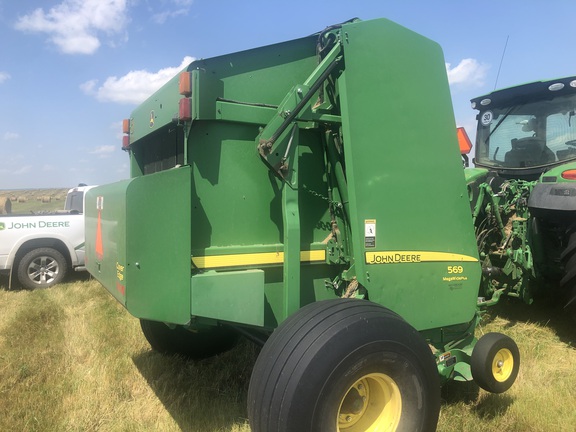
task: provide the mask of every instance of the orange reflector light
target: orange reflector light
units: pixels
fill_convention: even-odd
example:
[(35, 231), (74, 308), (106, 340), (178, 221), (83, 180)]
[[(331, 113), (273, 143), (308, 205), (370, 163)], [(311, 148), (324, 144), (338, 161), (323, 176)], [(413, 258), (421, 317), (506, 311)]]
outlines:
[(572, 169), (573, 170), (567, 170), (563, 172), (562, 171), (561, 177), (568, 180), (575, 180), (576, 182), (576, 170)]
[(178, 117), (180, 121), (187, 121), (191, 120), (191, 100), (187, 98), (182, 98), (179, 102), (179, 115)]
[(130, 132), (130, 119), (124, 119), (122, 125), (122, 132), (125, 134), (129, 134)]
[(126, 150), (129, 149), (130, 143), (130, 138), (128, 135), (124, 135), (122, 138), (122, 149)]
[(181, 72), (179, 76), (179, 94), (180, 94), (187, 97), (191, 96), (192, 91), (191, 88), (191, 73), (189, 72)]
[(457, 134), (460, 151), (461, 154), (469, 154), (472, 148), (472, 144), (467, 134), (465, 129), (462, 127), (458, 127), (457, 130)]

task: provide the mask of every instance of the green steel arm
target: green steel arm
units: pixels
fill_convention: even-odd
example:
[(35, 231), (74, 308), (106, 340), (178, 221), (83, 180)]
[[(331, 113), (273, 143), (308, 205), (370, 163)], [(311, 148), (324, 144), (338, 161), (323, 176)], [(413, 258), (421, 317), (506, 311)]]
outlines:
[(302, 85), (296, 85), (283, 101), (278, 110), (278, 114), (268, 123), (259, 136), (258, 141), (258, 150), (263, 160), (276, 175), (292, 184), (289, 173), (294, 171), (289, 168), (291, 162), (284, 158), (289, 142), (286, 132), (293, 123), (299, 120), (299, 116), (310, 104), (312, 98), (328, 78), (341, 63), (342, 59), (340, 43), (337, 43), (306, 80)]

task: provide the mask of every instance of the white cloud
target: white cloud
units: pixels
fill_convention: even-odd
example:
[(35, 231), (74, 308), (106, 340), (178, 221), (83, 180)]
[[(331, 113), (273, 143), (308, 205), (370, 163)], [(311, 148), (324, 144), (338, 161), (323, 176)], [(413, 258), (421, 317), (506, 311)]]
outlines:
[(32, 165), (25, 165), (23, 166), (22, 166), (12, 172), (13, 175), (20, 175), (27, 174), (31, 172), (33, 167)]
[(2, 137), (4, 141), (5, 140), (7, 141), (11, 140), (15, 140), (21, 137), (20, 136), (18, 133), (12, 132), (5, 132)]
[(17, 30), (41, 33), (47, 33), (49, 41), (55, 44), (65, 54), (93, 54), (101, 45), (100, 38), (102, 34), (110, 35), (122, 32), (128, 20), (127, 15), (127, 0), (64, 0), (46, 13), (41, 7), (31, 13), (19, 18), (15, 26)]
[(114, 122), (110, 125), (110, 129), (114, 131), (115, 137), (117, 138), (118, 142), (121, 142), (124, 135), (123, 130), (122, 132), (123, 122), (121, 121), (117, 121), (119, 122)]
[(172, 3), (177, 6), (180, 7), (185, 8), (189, 7), (188, 8), (193, 4), (193, 0), (172, 0)]
[(193, 0), (172, 0), (168, 1), (164, 0), (165, 1), (161, 1), (161, 6), (168, 7), (161, 12), (153, 13), (152, 20), (158, 24), (163, 24), (166, 20), (170, 18), (174, 18), (180, 16), (186, 16), (189, 12), (190, 8), (193, 3)]
[(125, 75), (121, 77), (108, 77), (103, 84), (98, 87), (98, 80), (91, 80), (84, 83), (79, 87), (87, 94), (96, 97), (96, 99), (102, 102), (110, 102), (130, 104), (137, 104), (142, 102), (195, 59), (186, 55), (179, 66), (164, 68), (152, 73), (145, 70), (130, 71)]
[(446, 63), (446, 68), (450, 85), (461, 85), (475, 87), (483, 86), (488, 68), (488, 66), (480, 63), (476, 60), (471, 58), (467, 58), (460, 61), (458, 65), (452, 68), (450, 63)]
[(5, 81), (11, 78), (10, 74), (9, 74), (6, 72), (0, 71), (0, 84), (1, 84)]
[(112, 145), (102, 145), (89, 152), (90, 154), (94, 154), (99, 156), (102, 157), (106, 157), (116, 149), (116, 147)]
[(94, 94), (96, 86), (97, 86), (98, 80), (94, 79), (81, 84), (80, 87), (83, 92), (87, 94)]

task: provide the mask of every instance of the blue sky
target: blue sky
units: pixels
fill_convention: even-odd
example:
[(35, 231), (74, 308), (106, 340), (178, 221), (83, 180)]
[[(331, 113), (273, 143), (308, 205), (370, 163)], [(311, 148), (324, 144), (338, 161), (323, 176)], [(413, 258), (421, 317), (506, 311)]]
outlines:
[(56, 187), (71, 187), (79, 183), (102, 184), (128, 178), (128, 157), (121, 149), (121, 120), (129, 117), (134, 107), (194, 58), (206, 58), (305, 36), (356, 16), (364, 20), (385, 17), (438, 42), (444, 51), (457, 124), (472, 134), (475, 114), (470, 108), (469, 99), (494, 90), (501, 58), (508, 38), (507, 48), (497, 83), (498, 88), (532, 81), (576, 74), (576, 57), (574, 53), (576, 2), (567, 0), (537, 1), (470, 1), (306, 0), (277, 1), (248, 0), (241, 2), (225, 0), (0, 0), (0, 189)]

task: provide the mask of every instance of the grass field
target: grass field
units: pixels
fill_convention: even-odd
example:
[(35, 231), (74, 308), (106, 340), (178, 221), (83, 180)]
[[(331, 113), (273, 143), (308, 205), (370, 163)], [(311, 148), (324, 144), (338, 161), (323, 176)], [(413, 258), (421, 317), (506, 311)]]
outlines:
[[(213, 359), (194, 362), (175, 357), (164, 357), (152, 352), (140, 331), (138, 321), (130, 316), (97, 282), (81, 277), (77, 280), (39, 291), (6, 291), (7, 278), (0, 278), (0, 300), (3, 312), (0, 316), (0, 431), (222, 431), (249, 432), (246, 416), (246, 394), (250, 375), (258, 350), (248, 342), (242, 342), (230, 352)], [(520, 347), (522, 363), (517, 383), (503, 395), (490, 395), (469, 383), (453, 383), (444, 388), (439, 431), (574, 431), (576, 427), (576, 342), (574, 324), (552, 306), (509, 303), (493, 309), (480, 328), (479, 332), (500, 331), (512, 336)]]
[(10, 190), (0, 190), (0, 198), (6, 197), (11, 199), (11, 210), (12, 214), (28, 214), (32, 212), (46, 212), (63, 209), (65, 204), (66, 196), (68, 189), (56, 188), (48, 188), (46, 189), (32, 189)]

